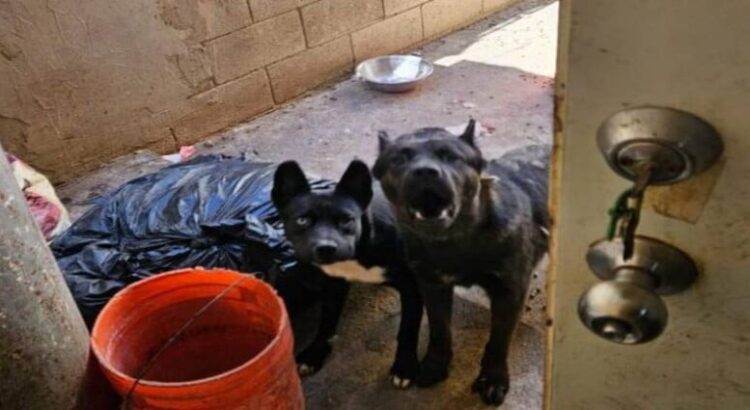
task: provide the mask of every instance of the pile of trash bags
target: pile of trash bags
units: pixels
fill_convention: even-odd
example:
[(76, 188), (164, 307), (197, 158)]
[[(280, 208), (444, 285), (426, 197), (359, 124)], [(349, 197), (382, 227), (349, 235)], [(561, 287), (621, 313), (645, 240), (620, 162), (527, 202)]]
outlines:
[[(272, 281), (272, 275), (285, 272), (296, 264), (291, 246), (286, 240), (279, 218), (270, 197), (276, 165), (220, 155), (209, 155), (178, 163), (126, 183), (107, 195), (98, 199), (84, 215), (50, 244), (68, 285), (88, 325), (92, 325), (100, 310), (115, 293), (132, 283), (155, 274), (188, 267), (225, 268), (248, 273), (258, 272), (263, 280)], [(334, 182), (312, 178), (310, 182), (314, 190), (333, 189)]]

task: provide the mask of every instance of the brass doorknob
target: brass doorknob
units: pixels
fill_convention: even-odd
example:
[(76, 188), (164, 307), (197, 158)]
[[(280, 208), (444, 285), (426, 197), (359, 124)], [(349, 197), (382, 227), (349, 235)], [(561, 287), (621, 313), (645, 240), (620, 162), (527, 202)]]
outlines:
[(578, 311), (580, 318), (586, 327), (596, 334), (610, 341), (623, 344), (638, 344), (653, 340), (663, 332), (668, 322), (668, 310), (660, 296), (682, 292), (694, 282), (698, 272), (697, 267), (689, 256), (680, 250), (660, 240), (643, 236), (636, 236), (633, 255), (627, 262), (623, 260), (623, 244), (620, 238), (612, 240), (601, 240), (592, 244), (587, 255), (587, 262), (594, 273), (606, 282), (596, 284), (583, 294), (579, 302)]

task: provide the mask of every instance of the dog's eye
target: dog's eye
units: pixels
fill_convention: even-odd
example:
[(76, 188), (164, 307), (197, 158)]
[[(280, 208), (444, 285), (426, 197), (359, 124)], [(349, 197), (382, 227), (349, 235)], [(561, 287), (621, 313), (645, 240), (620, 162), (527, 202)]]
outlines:
[(347, 216), (346, 217), (342, 217), (339, 221), (339, 225), (343, 228), (350, 228), (354, 226), (355, 222), (355, 218)]
[(409, 149), (405, 149), (398, 151), (398, 152), (394, 158), (395, 163), (400, 165), (404, 164), (412, 159), (414, 155), (413, 151)]
[(450, 150), (445, 149), (441, 149), (436, 152), (436, 156), (442, 161), (447, 162), (454, 162), (460, 159), (460, 157)]
[(305, 227), (309, 226), (311, 222), (311, 218), (310, 218), (306, 216), (300, 216), (302, 217), (298, 217), (295, 221), (296, 224), (301, 227)]

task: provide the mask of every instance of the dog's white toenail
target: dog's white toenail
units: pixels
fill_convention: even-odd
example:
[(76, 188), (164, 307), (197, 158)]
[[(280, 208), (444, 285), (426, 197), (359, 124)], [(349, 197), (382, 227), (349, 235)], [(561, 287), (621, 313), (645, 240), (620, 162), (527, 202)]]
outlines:
[(392, 376), (392, 383), (395, 388), (403, 389), (407, 388), (411, 385), (412, 381), (409, 379), (402, 379), (401, 377), (397, 376)]
[(306, 364), (300, 364), (298, 367), (298, 373), (302, 376), (311, 375), (314, 371), (314, 367), (310, 366)]

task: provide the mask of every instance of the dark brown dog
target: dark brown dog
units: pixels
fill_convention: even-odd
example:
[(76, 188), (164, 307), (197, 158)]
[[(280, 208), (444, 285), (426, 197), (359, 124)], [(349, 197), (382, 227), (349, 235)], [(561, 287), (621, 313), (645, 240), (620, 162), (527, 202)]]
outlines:
[(523, 304), (532, 270), (547, 250), (548, 213), (546, 208), (549, 147), (531, 146), (512, 151), (498, 159), (487, 163), (474, 142), (474, 124), (472, 120), (463, 134), (458, 138), (441, 128), (425, 128), (390, 141), (385, 134), (380, 134), (380, 153), (373, 170), (394, 210), (404, 244), (409, 265), (416, 277), (428, 315), (430, 334), (428, 350), (420, 365), (417, 385), (424, 387), (433, 385), (447, 378), (452, 355), (451, 336), (451, 321), (453, 286), (479, 285), (486, 291), (491, 301), (492, 320), (489, 339), (481, 363), (481, 369), (472, 387), (487, 404), (498, 405), (503, 402), (509, 386), (507, 359), (509, 344)]

